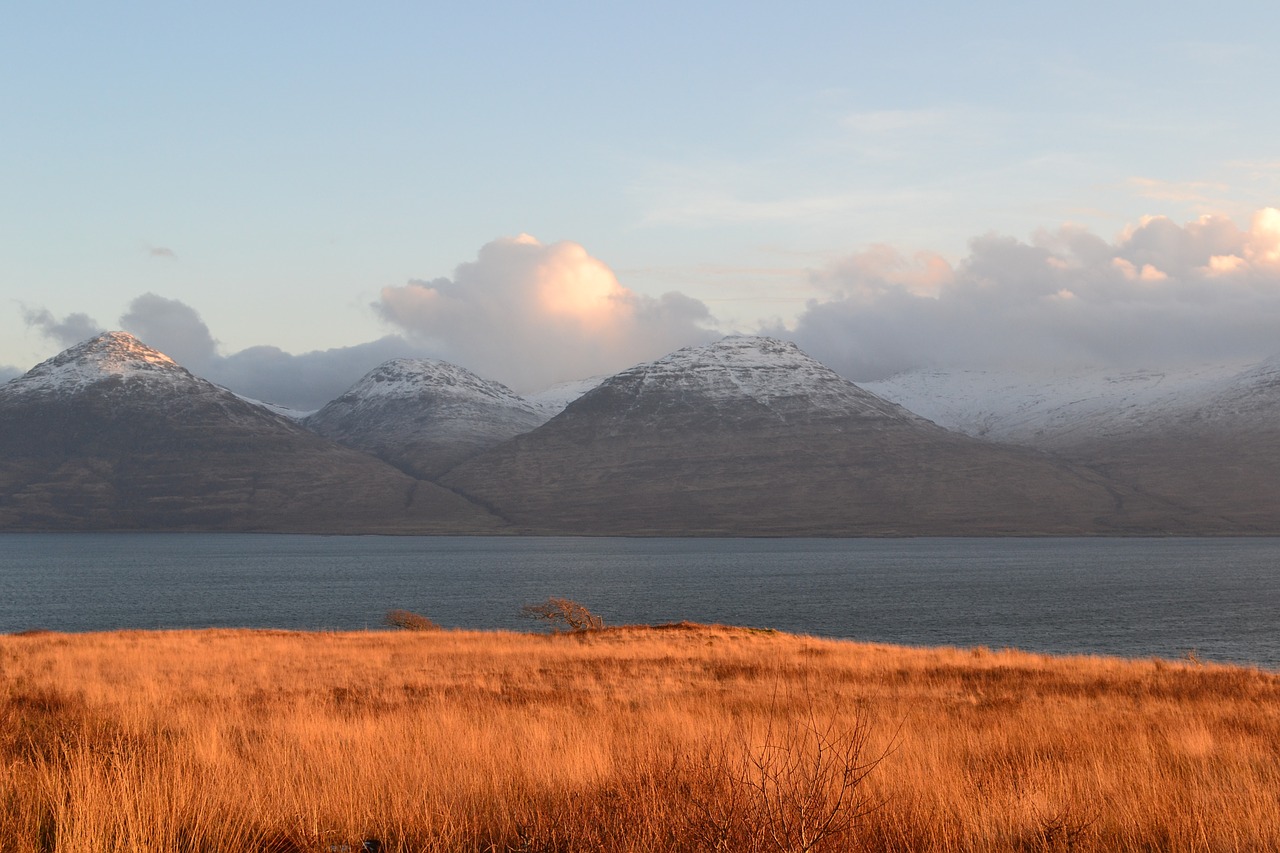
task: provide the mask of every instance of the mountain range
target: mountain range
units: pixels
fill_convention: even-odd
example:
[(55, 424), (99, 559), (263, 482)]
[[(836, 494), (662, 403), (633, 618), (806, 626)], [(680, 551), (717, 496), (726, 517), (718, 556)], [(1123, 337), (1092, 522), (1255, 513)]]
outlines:
[(424, 533), (531, 533), (626, 535), (960, 535), (1280, 533), (1280, 359), (1252, 366), (1185, 371), (1079, 374), (1047, 380), (990, 372), (921, 371), (866, 386), (854, 385), (784, 340), (740, 336), (682, 350), (615, 375), (570, 383), (530, 399), (445, 361), (399, 359), (384, 363), (315, 414), (294, 418), (202, 380), (126, 333), (111, 332), (77, 345), (0, 387), (0, 530), (199, 530)]
[(490, 513), (440, 486), (408, 476), (372, 456), (336, 444), (198, 377), (128, 334), (107, 333), (72, 348), (0, 387), (0, 530), (80, 530), (145, 529), (325, 532), (449, 532), (463, 529), (489, 532), (500, 525)]

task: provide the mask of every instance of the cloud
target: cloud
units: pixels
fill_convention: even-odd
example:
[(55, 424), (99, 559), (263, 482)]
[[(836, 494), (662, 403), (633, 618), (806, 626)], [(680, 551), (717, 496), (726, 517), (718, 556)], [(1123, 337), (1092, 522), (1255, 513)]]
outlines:
[(0, 385), (23, 374), (22, 371), (15, 367), (9, 366), (0, 366)]
[(1259, 211), (1246, 229), (1223, 216), (1208, 216), (1180, 225), (1165, 217), (1146, 217), (1109, 241), (1073, 226), (1037, 233), (1029, 242), (992, 234), (972, 240), (968, 256), (953, 266), (929, 252), (906, 256), (888, 247), (876, 246), (812, 273), (813, 282), (831, 296), (813, 301), (790, 328), (779, 324), (765, 331), (792, 336), (803, 348), (854, 380), (874, 380), (912, 368), (1082, 365), (1159, 366), (1214, 360), (1265, 358), (1280, 351), (1280, 211), (1270, 208)]
[(386, 321), (398, 327), (439, 356), (528, 393), (561, 381), (614, 372), (685, 346), (718, 337), (703, 326), (712, 320), (705, 303), (675, 292), (657, 298), (639, 295), (622, 286), (610, 268), (572, 241), (545, 245), (527, 235), (493, 241), (481, 248), (475, 261), (458, 266), (452, 278), (409, 282), (406, 286), (384, 288), (375, 308)]
[(216, 360), (218, 343), (213, 338), (207, 326), (194, 309), (180, 301), (148, 293), (135, 298), (120, 319), (121, 326), (152, 347), (161, 351), (190, 369), (205, 366)]
[(94, 336), (104, 329), (85, 313), (72, 313), (59, 320), (48, 309), (36, 309), (23, 306), (24, 321), (28, 327), (37, 330), (45, 337), (63, 347), (69, 347)]
[(166, 247), (152, 247), (148, 249), (148, 254), (152, 257), (176, 260), (177, 257), (175, 252), (171, 249)]
[[(120, 326), (196, 374), (246, 396), (305, 410), (316, 409), (338, 396), (379, 363), (396, 357), (442, 358), (525, 391), (539, 390), (555, 382), (614, 372), (689, 344), (718, 337), (702, 325), (712, 319), (704, 303), (675, 292), (656, 298), (638, 295), (621, 285), (612, 271), (578, 244), (565, 242), (545, 246), (529, 236), (494, 241), (481, 249), (476, 260), (458, 267), (453, 278), (386, 288), (374, 309), (386, 320), (405, 331), (361, 344), (293, 355), (273, 346), (255, 346), (227, 355), (196, 309), (183, 302), (148, 292), (134, 298), (120, 319)], [(85, 314), (72, 314), (60, 320), (44, 309), (25, 309), (26, 323), (65, 348), (97, 334), (103, 328)]]
[(150, 346), (165, 353), (194, 373), (249, 397), (306, 410), (316, 409), (338, 396), (367, 372), (388, 359), (399, 357), (421, 357), (429, 355), (424, 349), (394, 335), (359, 345), (293, 355), (273, 346), (255, 346), (226, 356), (219, 354), (218, 343), (196, 310), (180, 301), (148, 293), (134, 299), (120, 321), (122, 328), (134, 334)]

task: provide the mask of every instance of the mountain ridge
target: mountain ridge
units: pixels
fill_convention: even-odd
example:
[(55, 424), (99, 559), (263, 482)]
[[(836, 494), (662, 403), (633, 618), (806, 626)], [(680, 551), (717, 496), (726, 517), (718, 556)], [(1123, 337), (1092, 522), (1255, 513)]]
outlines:
[(442, 483), (495, 508), (518, 525), (560, 532), (673, 535), (686, 531), (722, 535), (878, 535), (1084, 532), (1149, 530), (1168, 522), (1164, 507), (1106, 483), (1094, 472), (1054, 461), (1034, 451), (1007, 448), (952, 433), (841, 378), (790, 343), (768, 338), (738, 337), (683, 350), (612, 376), (539, 428), (465, 462), (443, 476)]
[(502, 525), (476, 505), (436, 485), (417, 481), (369, 456), (339, 446), (196, 376), (127, 333), (109, 332), (71, 348), (0, 387), (0, 529), (138, 529), (327, 532), (448, 532), (498, 529)]
[[(842, 378), (786, 340), (742, 335), (680, 350), (613, 375), (560, 389), (565, 398), (587, 389), (548, 420), (548, 406), (446, 362), (401, 359), (381, 364), (329, 406), (347, 416), (345, 448), (287, 416), (200, 378), (126, 333), (112, 332), (74, 346), (0, 386), (0, 529), (157, 529), (420, 533), (506, 533), (632, 535), (1036, 535), (1276, 533), (1280, 526), (1280, 358), (1226, 376), (1217, 368), (1178, 374), (1153, 371), (1109, 375), (1104, 386), (1064, 383), (987, 422), (983, 438), (965, 436)], [(1024, 447), (989, 440), (1014, 426), (1036, 437)], [(977, 402), (1018, 400), (1003, 379), (985, 377), (994, 394)]]

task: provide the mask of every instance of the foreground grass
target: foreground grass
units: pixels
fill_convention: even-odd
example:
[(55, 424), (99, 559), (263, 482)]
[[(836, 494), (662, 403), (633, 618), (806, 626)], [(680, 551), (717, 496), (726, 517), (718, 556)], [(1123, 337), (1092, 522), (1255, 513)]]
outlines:
[(229, 631), (0, 636), (0, 851), (344, 851), (378, 838), (384, 850), (1254, 850), (1280, 850), (1280, 676), (1250, 669), (1094, 658), (1055, 658), (1010, 651), (896, 648), (715, 627), (682, 626), (662, 629), (622, 628), (571, 637), (461, 632), (324, 634)]

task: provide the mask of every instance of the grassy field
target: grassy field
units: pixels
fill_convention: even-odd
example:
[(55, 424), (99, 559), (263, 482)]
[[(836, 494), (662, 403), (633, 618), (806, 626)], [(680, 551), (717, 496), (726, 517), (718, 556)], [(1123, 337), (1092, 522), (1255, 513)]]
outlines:
[(0, 851), (356, 851), (375, 838), (384, 850), (552, 851), (757, 850), (1040, 850), (1280, 850), (1280, 676), (1251, 669), (1156, 661), (1047, 657), (1012, 651), (898, 648), (717, 627), (671, 625), (558, 636), (467, 632), (296, 633), (260, 631), (126, 632), (109, 634), (0, 636)]

